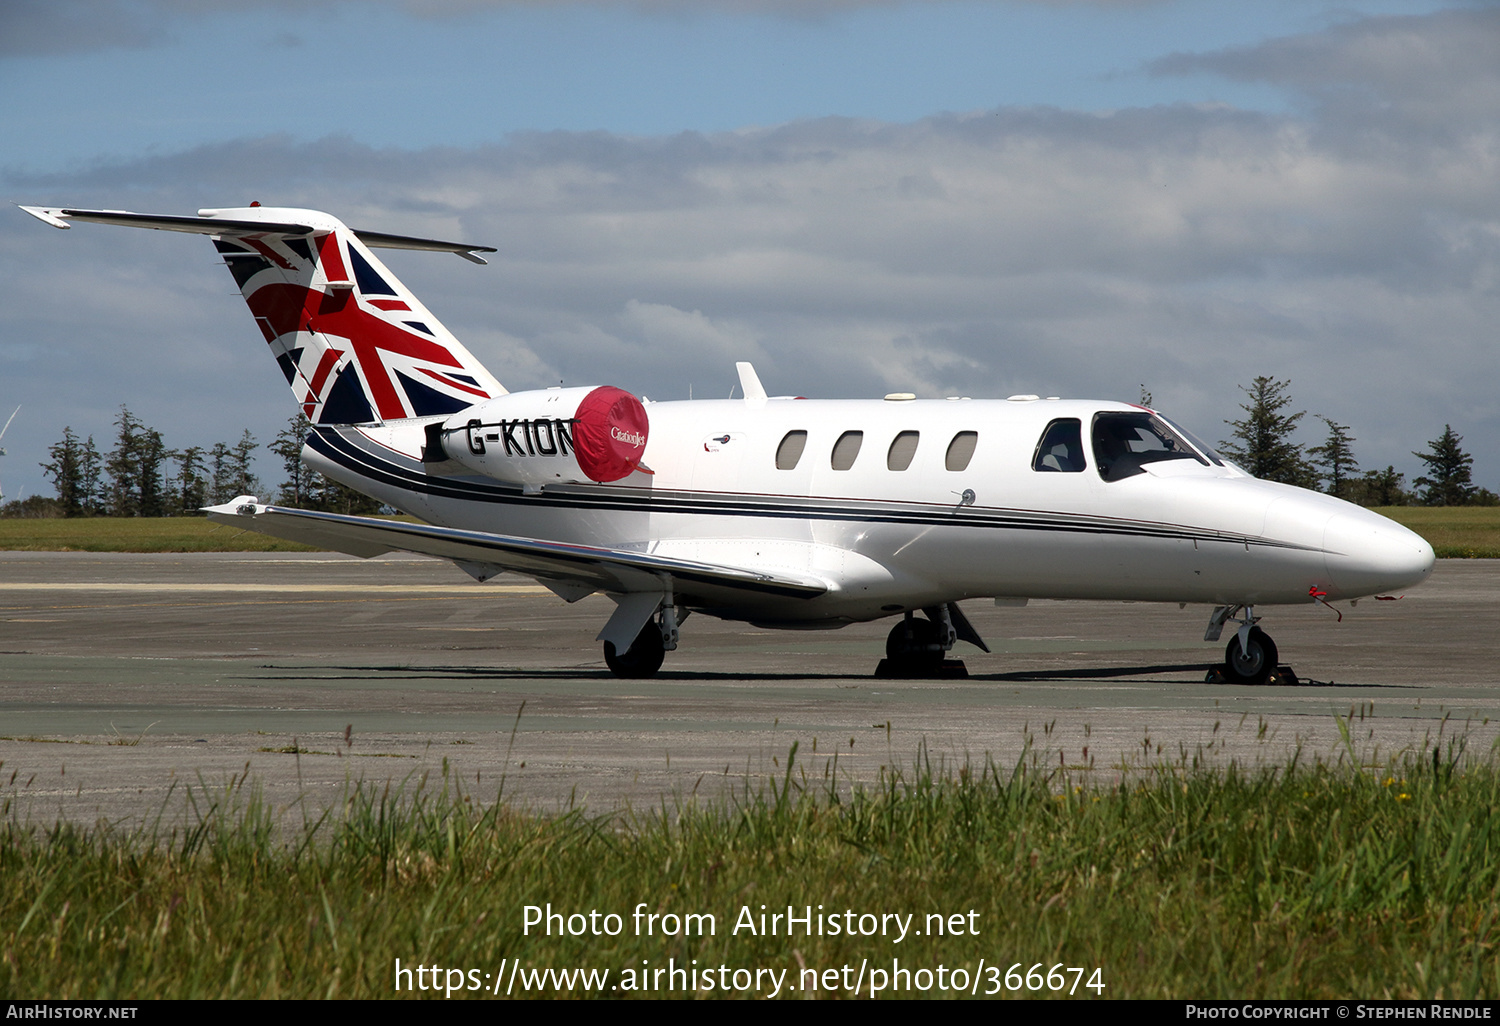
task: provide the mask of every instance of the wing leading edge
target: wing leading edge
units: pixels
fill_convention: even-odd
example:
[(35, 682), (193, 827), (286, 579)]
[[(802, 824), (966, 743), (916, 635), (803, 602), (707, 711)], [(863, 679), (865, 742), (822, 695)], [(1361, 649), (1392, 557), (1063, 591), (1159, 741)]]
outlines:
[[(303, 237), (312, 235), (319, 230), (312, 225), (295, 222), (264, 220), (246, 220), (209, 216), (152, 215), (123, 211), (41, 207), (21, 205), (22, 210), (56, 228), (69, 229), (71, 220), (227, 237), (250, 236), (269, 233)], [(453, 253), (479, 265), (488, 262), (478, 254), (497, 252), (497, 248), (352, 229), (355, 236), (371, 248), (391, 248)]]
[(481, 581), (505, 569), (535, 578), (571, 602), (599, 590), (616, 596), (634, 593), (662, 593), (665, 587), (681, 598), (705, 605), (749, 596), (810, 599), (826, 593), (829, 584), (816, 578), (738, 568), (615, 549), (592, 547), (372, 518), (278, 507), (243, 498), (204, 510), (210, 519), (225, 524), (366, 558), (394, 550), (449, 559)]

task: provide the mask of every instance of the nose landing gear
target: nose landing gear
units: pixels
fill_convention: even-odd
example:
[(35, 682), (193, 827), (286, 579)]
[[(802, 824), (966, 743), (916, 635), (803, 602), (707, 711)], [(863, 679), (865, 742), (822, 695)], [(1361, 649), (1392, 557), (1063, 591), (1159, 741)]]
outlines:
[(1267, 683), (1276, 669), (1278, 653), (1275, 643), (1260, 627), (1251, 627), (1245, 640), (1241, 640), (1241, 632), (1237, 632), (1226, 645), (1224, 673), (1227, 682), (1232, 684), (1255, 685)]
[[(1240, 685), (1263, 685), (1269, 683), (1294, 686), (1299, 681), (1290, 667), (1283, 667), (1278, 664), (1279, 653), (1272, 638), (1256, 625), (1260, 618), (1254, 615), (1253, 606), (1220, 606), (1215, 609), (1204, 636), (1204, 641), (1218, 641), (1225, 622), (1235, 622), (1241, 625), (1226, 645), (1224, 664), (1210, 671), (1208, 681)], [(1235, 616), (1241, 610), (1245, 611), (1243, 617)]]

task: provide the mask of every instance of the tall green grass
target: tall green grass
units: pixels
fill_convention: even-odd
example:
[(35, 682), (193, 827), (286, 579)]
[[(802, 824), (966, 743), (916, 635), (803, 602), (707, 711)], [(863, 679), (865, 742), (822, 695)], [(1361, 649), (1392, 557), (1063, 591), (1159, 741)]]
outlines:
[[(157, 824), (137, 831), (24, 824), (0, 797), (0, 992), (9, 997), (395, 997), (395, 963), (477, 971), (485, 989), (511, 966), (610, 969), (682, 966), (777, 969), (794, 983), (801, 969), (892, 967), (977, 970), (1057, 965), (1100, 971), (1104, 997), (1494, 997), (1499, 994), (1500, 778), (1493, 763), (1463, 768), (1453, 747), (1371, 770), (1350, 759), (1258, 769), (1171, 764), (1123, 775), (1115, 786), (1084, 787), (1032, 757), (1015, 766), (917, 764), (867, 787), (842, 785), (835, 759), (804, 766), (795, 745), (770, 778), (744, 779), (712, 801), (685, 797), (627, 815), (592, 816), (579, 807), (544, 816), (463, 792), (452, 774), (375, 787), (355, 780), (335, 810), (272, 809), (247, 779), (186, 791), (187, 825)], [(977, 912), (978, 936), (869, 937), (731, 934), (739, 909), (782, 911), (787, 907), (915, 914)], [(616, 937), (524, 935), (523, 906), (550, 904), (557, 913), (617, 912), (625, 927)], [(654, 913), (715, 913), (715, 936), (635, 936), (630, 915), (640, 902)]]

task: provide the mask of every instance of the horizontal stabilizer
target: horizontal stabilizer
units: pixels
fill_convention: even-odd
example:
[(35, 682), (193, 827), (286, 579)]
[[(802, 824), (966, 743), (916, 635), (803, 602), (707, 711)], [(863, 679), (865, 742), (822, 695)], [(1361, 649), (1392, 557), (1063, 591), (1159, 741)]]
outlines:
[[(228, 237), (263, 234), (303, 237), (311, 235), (319, 229), (312, 225), (294, 222), (206, 216), (202, 211), (199, 216), (142, 214), (126, 211), (55, 208), (22, 205), (21, 209), (54, 227), (68, 229), (72, 220)], [(373, 248), (390, 248), (454, 253), (476, 263), (487, 263), (476, 254), (497, 252), (494, 247), (490, 247), (350, 229), (364, 244)]]
[(827, 592), (827, 584), (816, 578), (723, 566), (632, 551), (592, 547), (380, 519), (300, 510), (261, 504), (243, 498), (205, 510), (210, 520), (327, 549), (367, 557), (390, 551), (412, 552), (470, 564), (485, 564), (542, 580), (571, 582), (609, 593), (658, 592), (669, 579), (680, 596), (699, 595), (706, 601), (736, 594), (753, 593), (772, 596), (809, 599)]

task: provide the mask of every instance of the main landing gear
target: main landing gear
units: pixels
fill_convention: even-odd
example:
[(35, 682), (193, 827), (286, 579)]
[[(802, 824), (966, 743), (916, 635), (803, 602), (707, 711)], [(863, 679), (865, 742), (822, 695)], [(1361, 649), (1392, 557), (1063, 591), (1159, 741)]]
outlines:
[[(967, 670), (962, 660), (947, 658), (957, 641), (966, 641), (986, 652), (990, 650), (955, 603), (923, 608), (924, 619), (907, 612), (887, 637), (886, 656), (876, 669), (876, 677), (921, 679), (967, 677)], [(613, 642), (607, 641), (602, 645), (606, 664), (615, 676), (627, 679), (642, 679), (654, 676), (663, 665), (665, 653), (677, 648), (678, 626), (689, 612), (664, 602), (644, 624), (626, 650), (621, 652)]]
[(664, 604), (642, 628), (625, 652), (620, 653), (612, 642), (606, 641), (603, 648), (606, 665), (615, 676), (628, 679), (641, 679), (653, 677), (662, 666), (666, 652), (677, 648), (678, 625), (689, 614), (670, 604)]
[(935, 678), (968, 677), (967, 669), (962, 660), (946, 658), (958, 640), (969, 641), (985, 651), (990, 651), (954, 603), (922, 609), (926, 619), (916, 618), (910, 610), (890, 631), (886, 644), (886, 657), (879, 664), (874, 675), (883, 678)]
[[(1279, 666), (1277, 647), (1269, 635), (1256, 625), (1260, 618), (1254, 615), (1253, 606), (1220, 606), (1215, 609), (1204, 636), (1205, 641), (1219, 641), (1225, 622), (1234, 622), (1240, 625), (1226, 645), (1224, 665), (1210, 671), (1209, 680), (1221, 679), (1225, 683), (1240, 685), (1261, 685), (1269, 683), (1296, 685), (1297, 679), (1290, 667)], [(1235, 615), (1243, 610), (1244, 616)]]
[(615, 645), (606, 641), (603, 647), (605, 662), (615, 676), (628, 679), (642, 679), (654, 676), (663, 664), (666, 651), (660, 630), (656, 622), (647, 622), (625, 653), (617, 653)]

